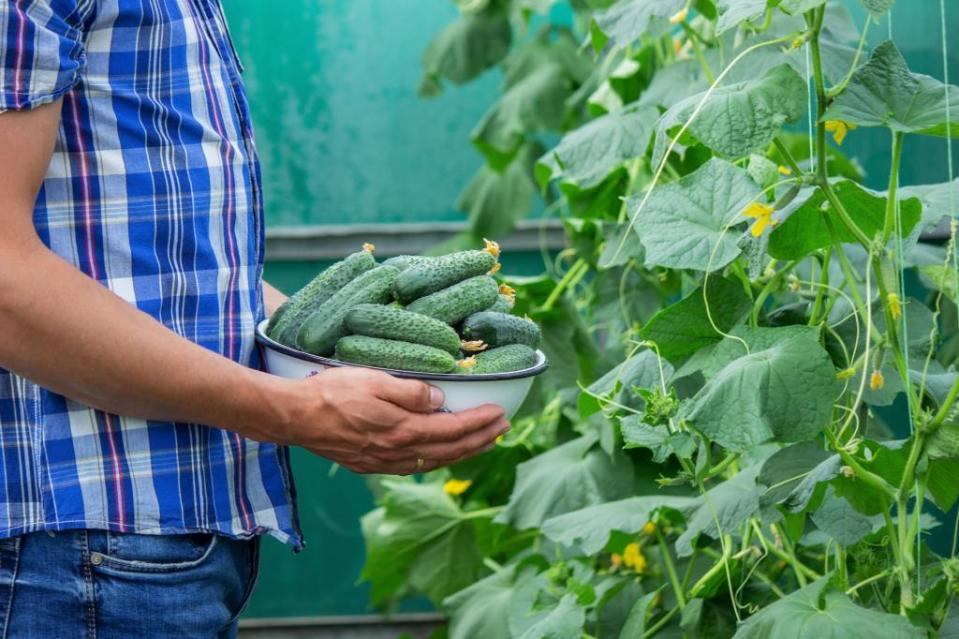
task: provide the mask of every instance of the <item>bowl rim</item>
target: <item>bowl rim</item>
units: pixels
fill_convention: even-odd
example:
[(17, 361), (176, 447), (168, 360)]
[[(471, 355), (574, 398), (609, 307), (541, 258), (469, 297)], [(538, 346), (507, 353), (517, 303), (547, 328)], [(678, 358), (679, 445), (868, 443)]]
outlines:
[(330, 367), (352, 366), (384, 371), (396, 377), (431, 381), (476, 382), (521, 379), (539, 375), (549, 367), (549, 362), (542, 350), (536, 350), (539, 361), (532, 367), (515, 371), (500, 373), (488, 373), (472, 375), (416, 372), (343, 362), (329, 358), (308, 353), (289, 347), (274, 340), (267, 336), (264, 330), (268, 323), (269, 319), (264, 319), (257, 325), (255, 333), (256, 341), (261, 348), (273, 350), (293, 358), (308, 362)]

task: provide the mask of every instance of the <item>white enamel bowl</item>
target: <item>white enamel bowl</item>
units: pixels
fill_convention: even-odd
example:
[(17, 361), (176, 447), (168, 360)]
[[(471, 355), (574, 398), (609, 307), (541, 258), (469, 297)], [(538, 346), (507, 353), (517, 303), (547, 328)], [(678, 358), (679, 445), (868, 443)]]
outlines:
[[(490, 403), (503, 406), (507, 417), (513, 417), (528, 394), (535, 376), (546, 370), (548, 363), (542, 351), (537, 351), (538, 361), (532, 368), (506, 373), (467, 375), (420, 373), (372, 367), (398, 377), (420, 379), (440, 388), (445, 394), (445, 409), (456, 412)], [(270, 373), (284, 378), (301, 379), (318, 373), (328, 368), (354, 365), (306, 353), (283, 345), (267, 337), (264, 331), (267, 324), (265, 319), (257, 328), (256, 338), (265, 359), (266, 370)]]

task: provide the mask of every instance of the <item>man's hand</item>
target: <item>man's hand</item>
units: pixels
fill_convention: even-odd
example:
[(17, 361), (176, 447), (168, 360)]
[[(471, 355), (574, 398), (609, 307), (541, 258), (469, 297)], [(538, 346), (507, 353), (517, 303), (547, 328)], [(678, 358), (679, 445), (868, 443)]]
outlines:
[(441, 390), (420, 381), (396, 378), (385, 373), (363, 368), (343, 367), (330, 369), (316, 376), (292, 383), (289, 400), (295, 408), (291, 410), (281, 440), (304, 447), (359, 473), (407, 474), (427, 471), (468, 458), (492, 448), (497, 437), (510, 429), (500, 406), (488, 405), (458, 413), (436, 413), (444, 402)]

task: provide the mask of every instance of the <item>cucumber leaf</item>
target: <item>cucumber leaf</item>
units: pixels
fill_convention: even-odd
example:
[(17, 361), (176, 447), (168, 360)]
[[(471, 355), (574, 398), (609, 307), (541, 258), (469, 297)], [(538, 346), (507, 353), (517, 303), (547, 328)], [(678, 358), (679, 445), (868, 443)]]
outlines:
[(850, 637), (869, 637), (873, 639), (925, 639), (926, 631), (913, 626), (906, 617), (867, 609), (856, 605), (842, 592), (831, 586), (826, 576), (768, 606), (745, 621), (735, 635), (733, 639), (766, 639), (773, 637), (780, 639), (844, 639)]
[(780, 503), (794, 513), (804, 509), (815, 492), (816, 486), (833, 478), (839, 473), (840, 465), (838, 455), (831, 455), (816, 442), (800, 442), (781, 449), (769, 457), (764, 463), (756, 481), (765, 487), (760, 498), (761, 505), (766, 506)]
[(581, 188), (591, 188), (597, 185), (611, 172), (625, 161), (642, 156), (646, 153), (654, 124), (659, 114), (655, 107), (634, 105), (596, 119), (564, 136), (557, 147), (541, 158), (536, 168), (537, 179), (543, 189), (551, 179), (561, 179), (575, 184)]
[(821, 504), (811, 515), (811, 519), (816, 526), (839, 544), (846, 547), (851, 547), (871, 533), (882, 520), (882, 516), (868, 516), (858, 512), (846, 499), (837, 495), (831, 485), (827, 489)]
[(657, 599), (660, 595), (660, 590), (647, 593), (637, 600), (630, 609), (629, 614), (619, 636), (620, 639), (633, 639), (637, 637), (643, 637), (646, 629), (647, 618), (649, 617)]
[(656, 186), (640, 210), (643, 195), (632, 196), (627, 202), (634, 229), (646, 250), (646, 267), (661, 266), (680, 269), (687, 268), (703, 271), (720, 269), (738, 256), (741, 251), (737, 244), (738, 233), (730, 232), (727, 227), (739, 220), (746, 206), (758, 197), (760, 190), (746, 172), (721, 159), (712, 158), (699, 169), (675, 182)]
[(686, 529), (677, 540), (675, 546), (678, 557), (685, 557), (692, 554), (693, 544), (699, 535), (704, 534), (714, 539), (719, 539), (721, 535), (730, 533), (759, 511), (760, 506), (759, 499), (762, 488), (755, 481), (760, 466), (754, 465), (725, 481), (710, 488), (702, 498), (702, 502), (689, 518)]
[(669, 18), (684, 8), (685, 0), (621, 0), (607, 9), (596, 13), (593, 17), (591, 29), (591, 38), (594, 49), (599, 52), (610, 42), (617, 46), (626, 46), (644, 35), (655, 37), (669, 30)]
[(662, 117), (657, 126), (652, 163), (658, 164), (666, 151), (672, 130), (687, 122), (701, 101), (705, 101), (699, 113), (689, 126), (688, 132), (702, 143), (720, 155), (736, 158), (763, 151), (785, 124), (798, 122), (806, 113), (806, 83), (789, 64), (781, 64), (770, 69), (760, 77), (716, 88), (707, 98), (705, 92), (688, 97), (671, 107)]
[(753, 351), (725, 365), (679, 412), (680, 417), (689, 421), (704, 435), (728, 449), (737, 452), (745, 452), (766, 441), (793, 442), (808, 440), (818, 434), (829, 423), (838, 388), (834, 367), (828, 355), (813, 334), (801, 333), (783, 339), (765, 349)]
[(514, 591), (513, 578), (514, 568), (508, 567), (491, 575), (448, 597), (443, 602), (443, 607), (450, 619), (449, 639), (473, 639), (477, 637), (511, 637), (508, 622), (509, 616), (508, 612)]
[(486, 10), (476, 13), (465, 13), (444, 28), (426, 48), (422, 58), (424, 78), (420, 93), (427, 95), (436, 94), (441, 78), (458, 85), (467, 83), (479, 76), (482, 72), (494, 66), (503, 60), (509, 51), (512, 33), (506, 13), (499, 10)]
[(579, 604), (575, 595), (567, 593), (560, 600), (557, 605), (545, 612), (537, 613), (536, 620), (519, 635), (519, 639), (580, 639), (585, 621), (585, 611)]
[(473, 238), (496, 237), (505, 236), (515, 228), (517, 221), (526, 217), (533, 210), (536, 187), (529, 172), (530, 161), (526, 157), (541, 147), (527, 144), (516, 159), (500, 173), (485, 164), (478, 170), (459, 197), (455, 205), (457, 209), (469, 215), (470, 230)]
[(877, 20), (881, 18), (894, 4), (896, 0), (859, 0), (860, 4)]
[(826, 0), (780, 0), (779, 7), (785, 12), (791, 15), (798, 15), (825, 4)]
[(913, 133), (940, 136), (959, 136), (959, 123), (953, 118), (951, 132), (947, 130), (946, 119), (947, 110), (959, 114), (959, 87), (945, 84), (932, 77), (911, 72), (899, 50), (890, 40), (877, 46), (866, 64), (858, 69), (847, 87), (833, 102), (822, 117), (822, 121), (837, 120), (866, 127), (884, 126), (896, 132)]
[(631, 492), (633, 481), (633, 470), (627, 458), (619, 453), (614, 459), (595, 446), (597, 440), (595, 435), (585, 435), (561, 445), (519, 465), (517, 469), (517, 479), (506, 507), (495, 520), (501, 523), (505, 523), (520, 531), (540, 527), (546, 519), (589, 506), (626, 497)]
[(652, 495), (636, 497), (600, 504), (564, 514), (545, 521), (542, 528), (543, 534), (554, 542), (568, 546), (576, 544), (585, 554), (594, 555), (602, 550), (608, 542), (613, 531), (634, 534), (640, 532), (656, 511), (662, 508), (672, 509), (685, 514), (691, 511), (700, 503), (696, 498), (676, 496), (658, 496)]
[[(680, 359), (723, 339), (723, 335), (715, 329), (725, 332), (729, 330), (744, 317), (752, 306), (739, 283), (723, 278), (710, 278), (705, 290), (700, 287), (681, 300), (659, 311), (641, 330), (640, 336), (656, 343), (661, 356), (670, 360)], [(708, 298), (709, 314), (707, 310), (704, 297)]]
[[(768, 250), (770, 256), (779, 259), (799, 259), (814, 251), (832, 245), (832, 237), (826, 222), (826, 216), (830, 216), (834, 230), (842, 242), (853, 242), (857, 239), (840, 221), (822, 191), (817, 189), (803, 201), (800, 197), (786, 210), (788, 215), (784, 221), (774, 228), (770, 235)], [(871, 238), (883, 228), (887, 198), (883, 195), (872, 192), (849, 180), (841, 180), (833, 184), (834, 191), (850, 216), (867, 236)], [(907, 199), (900, 199), (901, 227), (903, 237), (907, 236), (921, 219), (922, 205), (917, 198), (911, 197)]]
[(767, 7), (768, 0), (719, 0), (716, 5), (720, 15), (716, 27), (716, 34), (720, 35), (725, 32), (740, 25), (742, 22), (755, 20), (763, 16)]

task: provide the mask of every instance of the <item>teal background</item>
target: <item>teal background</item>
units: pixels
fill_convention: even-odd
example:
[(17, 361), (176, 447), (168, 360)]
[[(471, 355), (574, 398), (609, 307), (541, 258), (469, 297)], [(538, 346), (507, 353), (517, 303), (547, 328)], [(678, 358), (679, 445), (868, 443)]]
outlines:
[[(469, 142), (469, 133), (495, 95), (500, 76), (494, 70), (467, 87), (448, 87), (441, 97), (424, 101), (415, 94), (420, 80), (420, 55), (427, 42), (457, 14), (450, 0), (222, 0), (245, 73), (262, 165), (268, 226), (453, 221), (465, 219), (452, 208), (457, 196), (482, 161)], [(368, 614), (367, 586), (355, 585), (364, 559), (358, 519), (372, 508), (372, 500), (362, 478), (342, 470), (330, 476), (330, 463), (294, 449), (293, 462), (298, 485), (301, 520), (309, 545), (298, 557), (271, 539), (265, 540), (259, 587), (245, 615), (250, 618)], [(899, 0), (893, 11), (893, 36), (914, 70), (942, 78), (938, 6), (934, 0)], [(939, 182), (946, 179), (944, 140), (912, 137), (906, 142), (902, 173), (903, 184)], [(862, 161), (871, 187), (884, 190), (887, 179), (889, 137), (877, 130), (854, 130), (842, 148)], [(295, 291), (327, 263), (318, 261), (267, 262), (265, 278), (285, 291)], [(530, 275), (543, 271), (538, 254), (506, 256), (506, 271)], [(959, 81), (959, 46), (953, 36), (952, 83)], [(870, 44), (886, 40), (886, 22), (871, 28)], [(858, 27), (866, 16), (856, 1), (847, 1)], [(959, 32), (959, 7), (951, 6), (950, 35)], [(406, 610), (425, 610), (423, 602), (412, 602)]]

